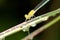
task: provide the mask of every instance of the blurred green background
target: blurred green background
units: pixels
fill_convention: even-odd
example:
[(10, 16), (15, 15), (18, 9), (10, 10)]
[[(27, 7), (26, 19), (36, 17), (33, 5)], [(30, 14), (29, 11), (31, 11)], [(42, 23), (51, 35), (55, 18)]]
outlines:
[[(22, 23), (23, 21), (25, 21), (24, 14), (27, 14), (30, 10), (33, 9), (38, 3), (41, 2), (42, 0), (0, 0), (0, 32), (1, 32), (7, 29), (12, 27), (12, 26), (14, 26), (20, 23)], [(60, 40), (60, 25), (59, 25), (60, 24), (60, 21), (57, 22), (58, 22), (51, 26), (51, 27), (42, 32), (41, 34), (39, 34), (39, 36), (38, 35), (34, 38), (34, 40)], [(37, 16), (50, 11), (55, 10), (55, 9), (60, 8), (60, 0), (52, 0), (47, 4), (39, 10), (37, 11), (37, 13), (34, 15)], [(27, 32), (23, 32), (23, 31), (18, 32), (14, 34), (7, 37), (6, 37), (6, 40), (21, 40), (21, 38), (25, 37), (27, 35)], [(31, 28), (31, 31), (35, 30), (36, 29), (43, 25), (43, 24), (47, 22), (43, 22), (41, 24), (39, 24), (35, 28)], [(50, 20), (52, 20), (50, 19)], [(52, 19), (53, 19), (53, 18)], [(47, 21), (48, 22), (48, 21)]]

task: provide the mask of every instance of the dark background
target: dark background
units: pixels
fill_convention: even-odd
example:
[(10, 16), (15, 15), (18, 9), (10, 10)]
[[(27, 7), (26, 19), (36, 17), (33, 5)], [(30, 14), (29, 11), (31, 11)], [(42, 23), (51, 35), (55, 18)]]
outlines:
[[(5, 30), (20, 23), (25, 21), (24, 15), (27, 14), (31, 9), (33, 9), (38, 3), (41, 2), (41, 0), (0, 0), (0, 32), (4, 31)], [(57, 25), (60, 24), (60, 21), (56, 23), (56, 24), (52, 26), (50, 29), (48, 29), (43, 32), (41, 34), (39, 34), (40, 36), (36, 37), (34, 40), (60, 40), (60, 36), (59, 36), (60, 35), (60, 30), (59, 29), (60, 28), (60, 25)], [(60, 0), (52, 0), (47, 4), (46, 5), (36, 12), (35, 16), (37, 16), (50, 11), (55, 10), (55, 9), (60, 8)], [(22, 38), (27, 35), (27, 32), (22, 32), (22, 31), (15, 33), (16, 34), (10, 35), (10, 36), (6, 37), (6, 40), (20, 40)], [(43, 24), (47, 22), (43, 22), (39, 24), (35, 28), (31, 28), (31, 31), (32, 31), (43, 25)], [(53, 19), (53, 18), (52, 19)], [(50, 20), (51, 20), (51, 19)], [(48, 21), (47, 21), (48, 22)]]

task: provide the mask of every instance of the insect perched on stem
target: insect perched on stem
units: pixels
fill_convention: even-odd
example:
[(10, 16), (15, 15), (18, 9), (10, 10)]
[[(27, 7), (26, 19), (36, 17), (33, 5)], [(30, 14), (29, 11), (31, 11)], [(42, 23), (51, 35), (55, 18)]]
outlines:
[(51, 0), (42, 0), (42, 2), (41, 2), (33, 9), (27, 14), (24, 15), (26, 19), (27, 20), (32, 18), (30, 17), (33, 17), (35, 13), (47, 3)]
[(27, 14), (29, 15), (25, 14), (25, 16), (26, 20), (27, 20), (34, 16), (35, 11), (33, 10), (32, 10)]
[[(41, 2), (33, 9), (27, 14), (24, 15), (27, 21), (28, 20), (32, 18), (30, 17), (33, 17), (35, 13), (47, 3), (51, 0), (44, 0)], [(28, 30), (28, 35), (30, 33), (29, 28), (27, 28)], [(36, 24), (32, 25), (35, 26), (35, 25)]]

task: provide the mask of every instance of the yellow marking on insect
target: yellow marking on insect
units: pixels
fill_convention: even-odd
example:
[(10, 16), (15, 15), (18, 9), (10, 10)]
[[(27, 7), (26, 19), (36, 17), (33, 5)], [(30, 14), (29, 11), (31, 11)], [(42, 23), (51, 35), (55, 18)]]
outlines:
[(36, 11), (32, 10), (27, 14), (29, 15), (26, 14), (24, 15), (26, 19), (27, 20), (32, 18), (30, 17), (33, 17), (35, 12)]

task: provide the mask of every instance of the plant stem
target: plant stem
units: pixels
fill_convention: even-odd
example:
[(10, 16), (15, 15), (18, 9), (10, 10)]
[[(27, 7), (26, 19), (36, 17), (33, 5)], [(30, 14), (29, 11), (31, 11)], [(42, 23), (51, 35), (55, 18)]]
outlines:
[(53, 20), (45, 25), (39, 28), (35, 31), (33, 32), (29, 35), (22, 39), (23, 40), (33, 39), (33, 38), (41, 32), (50, 27), (58, 21), (60, 21), (60, 16), (59, 16)]

